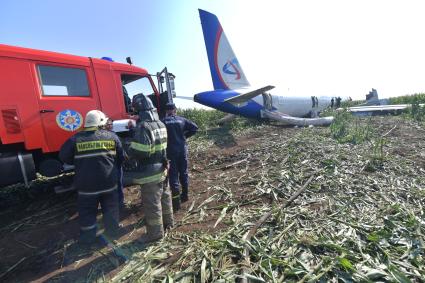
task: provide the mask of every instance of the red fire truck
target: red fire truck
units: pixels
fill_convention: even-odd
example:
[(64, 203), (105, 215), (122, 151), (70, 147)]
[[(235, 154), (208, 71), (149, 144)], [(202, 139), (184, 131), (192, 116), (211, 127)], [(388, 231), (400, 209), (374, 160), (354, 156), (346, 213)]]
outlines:
[[(143, 93), (151, 98), (161, 114), (165, 103), (172, 100), (174, 92), (174, 76), (165, 69), (154, 76), (149, 74), (146, 70), (132, 65), (131, 58), (126, 58), (129, 64), (117, 63), (106, 57), (99, 59), (4, 45), (0, 45), (0, 187), (24, 181), (28, 185), (30, 181), (36, 178), (36, 171), (45, 176), (54, 176), (61, 172), (63, 166), (56, 156), (63, 142), (83, 126), (85, 114), (90, 110), (95, 109), (101, 110), (114, 120), (125, 120), (131, 116), (131, 101), (129, 97), (138, 93)], [(168, 90), (163, 92), (162, 85), (165, 81)], [(158, 88), (154, 84), (153, 76), (158, 80)]]

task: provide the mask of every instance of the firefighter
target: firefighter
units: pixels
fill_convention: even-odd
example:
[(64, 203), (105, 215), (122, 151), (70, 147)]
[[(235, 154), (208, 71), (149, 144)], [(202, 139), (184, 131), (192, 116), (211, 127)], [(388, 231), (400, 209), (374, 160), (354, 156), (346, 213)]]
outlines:
[[(197, 125), (191, 121), (182, 117), (176, 115), (176, 107), (174, 103), (168, 103), (166, 106), (166, 116), (163, 121), (167, 128), (168, 137), (167, 156), (170, 161), (169, 176), (169, 182), (172, 193), (174, 211), (180, 210), (180, 203), (188, 201), (188, 189), (189, 185), (188, 166), (188, 150), (186, 142), (186, 139), (194, 135), (198, 130)], [(180, 192), (180, 183), (182, 187), (181, 195)]]
[(142, 205), (146, 223), (146, 234), (138, 241), (146, 244), (161, 239), (164, 235), (164, 230), (172, 227), (174, 223), (171, 199), (171, 194), (165, 181), (167, 173), (168, 161), (166, 157), (167, 137), (167, 132), (165, 126), (159, 119), (157, 112), (150, 99), (146, 98), (143, 94), (138, 94), (133, 99), (133, 107), (138, 113), (138, 118), (136, 126), (133, 131), (133, 137), (128, 147), (129, 163), (134, 164), (131, 169), (124, 174), (124, 184), (140, 185), (141, 189)]
[(118, 168), (123, 160), (123, 151), (121, 143), (116, 134), (105, 129), (106, 124), (108, 119), (104, 113), (98, 110), (91, 110), (86, 114), (84, 128), (65, 142), (60, 151), (59, 156), (64, 163), (75, 165), (75, 172), (74, 183), (78, 193), (78, 207), (80, 231), (80, 237), (79, 242), (84, 246), (88, 246), (95, 242), (97, 229), (96, 220), (98, 208), (98, 203), (100, 202), (103, 215), (103, 220), (105, 228), (105, 235), (112, 237), (116, 237), (119, 229), (118, 179)]
[[(117, 168), (118, 174), (117, 179), (118, 177), (118, 198), (120, 210), (125, 208), (124, 195), (123, 189), (124, 191), (123, 182), (123, 166), (122, 164), (118, 164)], [(105, 127), (106, 130), (113, 132), (113, 120), (109, 118), (108, 117)]]

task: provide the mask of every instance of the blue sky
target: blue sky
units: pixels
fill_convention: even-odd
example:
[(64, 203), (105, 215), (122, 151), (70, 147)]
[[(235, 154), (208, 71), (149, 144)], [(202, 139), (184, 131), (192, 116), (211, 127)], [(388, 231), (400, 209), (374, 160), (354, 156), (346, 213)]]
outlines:
[[(255, 86), (274, 85), (285, 95), (349, 95), (355, 98), (362, 98), (374, 86), (382, 97), (394, 96), (417, 92), (425, 92), (425, 42), (423, 34), (423, 1), (361, 0), (356, 1), (324, 0), (320, 1), (308, 0), (291, 1), (279, 0), (248, 1), (238, 0), (212, 0), (182, 1), (173, 0), (141, 1), (74, 0), (70, 1), (35, 0), (1, 0), (0, 5), (0, 43), (85, 56), (97, 57), (108, 56), (119, 62), (125, 62), (125, 57), (131, 56), (135, 65), (145, 68), (152, 74), (166, 66), (176, 75), (177, 95), (190, 96), (201, 91), (212, 89), (206, 53), (197, 9), (201, 8), (216, 14), (219, 18), (230, 42), (251, 84)], [(179, 107), (189, 102), (177, 100)]]

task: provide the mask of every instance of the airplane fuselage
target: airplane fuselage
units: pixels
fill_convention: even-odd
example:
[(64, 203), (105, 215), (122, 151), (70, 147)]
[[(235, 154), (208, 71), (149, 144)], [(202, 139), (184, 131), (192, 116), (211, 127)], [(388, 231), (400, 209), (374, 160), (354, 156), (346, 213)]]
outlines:
[[(209, 107), (225, 112), (243, 116), (248, 118), (261, 119), (261, 111), (264, 107), (265, 102), (263, 97), (261, 95), (247, 101), (246, 103), (236, 106), (230, 103), (223, 101), (225, 100), (240, 94), (240, 93), (234, 90), (213, 90), (199, 93), (194, 96), (194, 101)], [(318, 111), (319, 112), (330, 106), (331, 97), (318, 97), (318, 106), (313, 108), (313, 105), (311, 97), (296, 97), (271, 95), (272, 103), (272, 109), (290, 116), (297, 117), (310, 117), (312, 112)]]

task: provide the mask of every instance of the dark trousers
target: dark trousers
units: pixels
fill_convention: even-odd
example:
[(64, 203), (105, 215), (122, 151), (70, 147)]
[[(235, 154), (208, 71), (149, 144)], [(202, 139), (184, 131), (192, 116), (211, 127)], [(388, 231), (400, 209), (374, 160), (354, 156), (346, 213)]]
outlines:
[(123, 188), (124, 190), (123, 181), (123, 168), (124, 167), (120, 166), (118, 168), (118, 197), (119, 205), (123, 206), (124, 204), (124, 197)]
[(96, 218), (98, 210), (98, 205), (100, 202), (103, 216), (103, 221), (105, 228), (105, 233), (112, 235), (117, 234), (119, 227), (119, 214), (118, 193), (117, 189), (116, 191), (92, 195), (80, 194), (78, 196), (78, 204), (77, 202), (79, 216), (80, 234), (80, 241), (83, 243), (91, 243), (95, 240), (97, 227), (96, 222)]
[(169, 178), (169, 182), (171, 190), (174, 195), (180, 194), (179, 188), (181, 183), (183, 193), (187, 193), (189, 183), (188, 168), (188, 162), (187, 153), (188, 152), (184, 151), (179, 153), (171, 154), (167, 157), (170, 159)]

